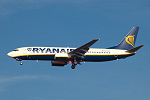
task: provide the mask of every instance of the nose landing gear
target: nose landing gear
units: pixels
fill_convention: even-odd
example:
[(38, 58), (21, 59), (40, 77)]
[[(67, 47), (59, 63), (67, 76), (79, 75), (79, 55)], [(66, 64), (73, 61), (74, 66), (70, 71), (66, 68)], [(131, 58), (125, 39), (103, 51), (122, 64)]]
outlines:
[(20, 61), (20, 65), (23, 65), (22, 59), (16, 58), (14, 58), (18, 61)]
[(21, 59), (20, 65), (24, 64), (23, 63)]

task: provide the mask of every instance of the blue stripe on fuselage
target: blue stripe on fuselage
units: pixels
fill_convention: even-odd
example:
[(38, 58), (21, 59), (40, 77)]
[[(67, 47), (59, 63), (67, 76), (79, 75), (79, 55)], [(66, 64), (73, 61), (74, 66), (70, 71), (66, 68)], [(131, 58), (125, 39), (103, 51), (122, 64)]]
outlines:
[[(135, 54), (128, 54), (126, 55), (87, 55), (83, 56), (83, 57), (82, 61), (97, 62), (107, 61), (119, 59), (128, 57), (133, 55)], [(23, 56), (13, 57), (16, 58), (23, 60), (55, 60), (55, 55), (30, 55), (26, 56)]]
[(88, 55), (84, 56), (83, 61), (88, 61), (91, 62), (89, 61), (94, 62), (98, 62), (107, 61), (119, 59), (128, 57), (133, 55), (135, 54), (130, 54), (126, 55)]
[(14, 57), (16, 58), (24, 60), (54, 60), (55, 55), (27, 55), (29, 56), (24, 56)]

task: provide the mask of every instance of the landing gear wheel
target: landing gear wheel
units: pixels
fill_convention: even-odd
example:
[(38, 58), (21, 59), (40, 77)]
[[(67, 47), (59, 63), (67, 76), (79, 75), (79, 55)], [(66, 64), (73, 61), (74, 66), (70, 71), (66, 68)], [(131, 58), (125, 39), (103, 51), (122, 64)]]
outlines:
[(23, 64), (21, 60), (20, 65), (22, 65)]
[(75, 69), (75, 65), (72, 65), (71, 68), (74, 69)]

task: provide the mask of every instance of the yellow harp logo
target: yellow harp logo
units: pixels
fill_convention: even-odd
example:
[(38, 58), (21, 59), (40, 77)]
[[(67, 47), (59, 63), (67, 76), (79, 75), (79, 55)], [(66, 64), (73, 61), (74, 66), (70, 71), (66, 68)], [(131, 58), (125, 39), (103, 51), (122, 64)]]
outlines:
[(134, 36), (136, 35), (125, 37), (127, 43), (134, 47)]

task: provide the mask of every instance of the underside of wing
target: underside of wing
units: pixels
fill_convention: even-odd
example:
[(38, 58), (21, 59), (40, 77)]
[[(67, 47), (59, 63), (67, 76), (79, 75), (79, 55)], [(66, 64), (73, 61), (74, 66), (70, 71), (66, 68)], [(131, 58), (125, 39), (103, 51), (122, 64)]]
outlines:
[(70, 52), (67, 54), (72, 58), (73, 57), (82, 58), (82, 56), (90, 49), (88, 48), (100, 39), (93, 39), (93, 40), (85, 44)]

